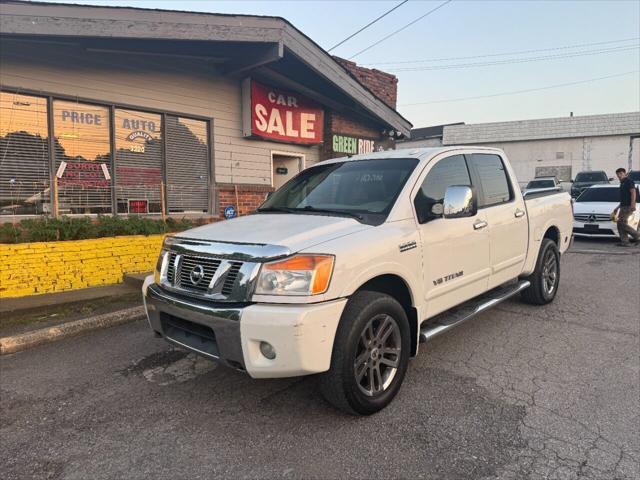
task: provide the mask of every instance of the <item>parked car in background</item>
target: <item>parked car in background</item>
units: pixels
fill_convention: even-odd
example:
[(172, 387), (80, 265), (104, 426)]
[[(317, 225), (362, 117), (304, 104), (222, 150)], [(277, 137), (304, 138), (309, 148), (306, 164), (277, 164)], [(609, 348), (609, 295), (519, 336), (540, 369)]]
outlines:
[(353, 414), (369, 415), (389, 405), (401, 386), (411, 356), (416, 356), (419, 344), (428, 341), (508, 298), (520, 294), (525, 302), (541, 305), (552, 302), (559, 288), (561, 255), (569, 247), (572, 224), (570, 195), (550, 190), (524, 200), (506, 155), (499, 149), (472, 147), (443, 147), (379, 152), (323, 161), (305, 170), (282, 186), (254, 214), (189, 230), (166, 239), (153, 276), (147, 277), (142, 289), (150, 328), (161, 338), (258, 378), (288, 377), (317, 374), (321, 392), (335, 406)]
[(560, 190), (561, 188), (560, 182), (558, 180), (555, 176), (550, 176), (548, 177), (537, 177), (529, 182), (527, 184), (523, 190), (523, 194), (526, 196), (536, 192), (545, 191), (556, 189)]
[(631, 171), (628, 173), (628, 177), (636, 184), (640, 184), (640, 171)]
[[(619, 186), (613, 185), (595, 185), (584, 190), (582, 194), (576, 199), (573, 206), (574, 212), (573, 232), (575, 236), (592, 237), (618, 237), (618, 232), (616, 224), (611, 217), (612, 212), (620, 202), (620, 190)], [(637, 209), (629, 223), (633, 228), (638, 229), (640, 218), (640, 213)]]
[(606, 172), (602, 171), (586, 171), (578, 173), (572, 182), (573, 184), (571, 188), (571, 196), (576, 199), (585, 189), (593, 185), (605, 184), (609, 184), (612, 179), (607, 176)]

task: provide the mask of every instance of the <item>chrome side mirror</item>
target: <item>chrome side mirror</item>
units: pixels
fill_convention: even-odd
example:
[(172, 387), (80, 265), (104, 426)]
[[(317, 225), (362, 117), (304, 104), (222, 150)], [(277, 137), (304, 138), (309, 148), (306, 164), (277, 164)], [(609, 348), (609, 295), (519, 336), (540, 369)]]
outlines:
[(444, 218), (457, 218), (470, 217), (476, 215), (477, 211), (477, 199), (474, 190), (469, 186), (449, 186), (446, 190), (444, 200)]

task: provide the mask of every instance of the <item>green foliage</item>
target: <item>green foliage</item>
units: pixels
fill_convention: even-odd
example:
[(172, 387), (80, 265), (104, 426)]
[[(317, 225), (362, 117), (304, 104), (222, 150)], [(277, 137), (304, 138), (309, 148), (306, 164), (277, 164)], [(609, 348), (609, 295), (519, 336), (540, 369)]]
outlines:
[(15, 243), (76, 240), (117, 236), (134, 235), (150, 235), (182, 231), (204, 223), (204, 219), (191, 220), (184, 218), (179, 219), (169, 218), (165, 221), (139, 216), (132, 216), (126, 217), (99, 215), (95, 221), (89, 217), (69, 217), (53, 218), (45, 217), (34, 219), (26, 219), (17, 224), (8, 223), (0, 225), (0, 243)]

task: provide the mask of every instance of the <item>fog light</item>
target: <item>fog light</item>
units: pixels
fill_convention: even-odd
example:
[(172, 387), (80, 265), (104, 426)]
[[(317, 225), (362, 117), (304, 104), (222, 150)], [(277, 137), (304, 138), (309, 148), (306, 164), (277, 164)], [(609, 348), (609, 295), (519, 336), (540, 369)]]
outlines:
[(263, 356), (267, 358), (268, 359), (272, 360), (276, 358), (276, 352), (273, 346), (267, 342), (261, 341), (260, 344), (260, 350)]

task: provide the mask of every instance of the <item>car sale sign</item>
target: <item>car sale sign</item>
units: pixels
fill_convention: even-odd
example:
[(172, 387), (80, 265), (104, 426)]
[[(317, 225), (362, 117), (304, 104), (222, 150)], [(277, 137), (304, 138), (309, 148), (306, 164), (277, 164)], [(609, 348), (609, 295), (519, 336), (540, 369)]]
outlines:
[(323, 136), (324, 114), (322, 107), (315, 102), (301, 95), (261, 84), (251, 79), (246, 79), (243, 83), (243, 135), (289, 143), (308, 144), (315, 144), (322, 143)]

